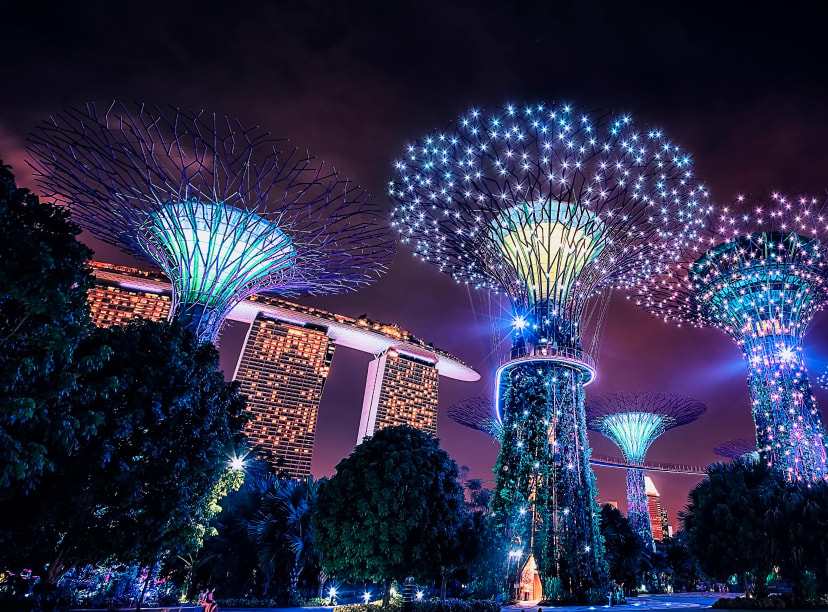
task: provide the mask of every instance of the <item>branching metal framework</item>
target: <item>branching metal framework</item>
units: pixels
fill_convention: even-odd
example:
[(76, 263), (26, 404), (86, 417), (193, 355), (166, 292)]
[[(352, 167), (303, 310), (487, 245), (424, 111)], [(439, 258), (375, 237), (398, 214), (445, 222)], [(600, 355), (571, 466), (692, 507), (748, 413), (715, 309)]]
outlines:
[(803, 360), (802, 339), (815, 314), (824, 308), (828, 298), (828, 270), (825, 241), (828, 234), (828, 205), (814, 198), (788, 198), (775, 194), (767, 202), (750, 204), (742, 197), (733, 206), (710, 210), (711, 227), (708, 236), (691, 247), (668, 273), (652, 279), (633, 292), (634, 302), (665, 320), (720, 328), (739, 344), (747, 363), (752, 412), (756, 428), (757, 449), (768, 465), (795, 480), (828, 480), (825, 431)]
[[(703, 403), (681, 395), (666, 393), (645, 392), (641, 393), (615, 393), (598, 396), (587, 401), (586, 412), (588, 427), (612, 440), (621, 450), (628, 463), (640, 465), (644, 463), (647, 451), (654, 440), (668, 430), (697, 420), (707, 409)], [(628, 505), (628, 517), (632, 526), (652, 548), (654, 543), (648, 509), (644, 473), (643, 469), (632, 468), (627, 470), (626, 482)]]
[(502, 433), (502, 424), (495, 414), (493, 398), (487, 396), (475, 396), (463, 400), (449, 407), (447, 415), (455, 422), (466, 427), (482, 432), (499, 441)]
[[(561, 577), (564, 588), (581, 589), (600, 582), (603, 565), (583, 407), (584, 388), (596, 375), (594, 362), (582, 345), (582, 320), (586, 305), (616, 287), (627, 287), (662, 268), (698, 232), (698, 208), (708, 194), (692, 180), (689, 157), (659, 131), (636, 128), (628, 116), (595, 118), (576, 112), (570, 105), (509, 107), (487, 114), (474, 108), (444, 131), (432, 133), (410, 145), (395, 164), (396, 174), (388, 186), (394, 204), (392, 222), (416, 256), (471, 287), (508, 295), (513, 311), (514, 342), (510, 362), (499, 369), (495, 387), (498, 412), (504, 428), (494, 500), (493, 514), (516, 544), (534, 542), (534, 531), (541, 528), (548, 555), (535, 550), (543, 574)], [(517, 511), (532, 504), (531, 522)], [(537, 507), (543, 498), (549, 506)]]
[(366, 192), (314, 157), (294, 148), (280, 149), (284, 143), (260, 128), (245, 128), (238, 120), (179, 109), (113, 104), (101, 112), (91, 104), (82, 109), (68, 109), (43, 122), (29, 139), (28, 148), (36, 176), (46, 195), (71, 208), (72, 218), (100, 239), (159, 266), (174, 285), (171, 316), (179, 318), (205, 340), (213, 340), (226, 314), (243, 299), (257, 292), (274, 292), (284, 296), (335, 293), (357, 289), (373, 281), (388, 265), (393, 254), (392, 232), (384, 227), (379, 210), (367, 202)]
[(756, 446), (756, 442), (755, 438), (736, 438), (714, 447), (713, 452), (718, 456), (733, 460), (748, 457), (752, 459), (758, 459), (759, 455)]

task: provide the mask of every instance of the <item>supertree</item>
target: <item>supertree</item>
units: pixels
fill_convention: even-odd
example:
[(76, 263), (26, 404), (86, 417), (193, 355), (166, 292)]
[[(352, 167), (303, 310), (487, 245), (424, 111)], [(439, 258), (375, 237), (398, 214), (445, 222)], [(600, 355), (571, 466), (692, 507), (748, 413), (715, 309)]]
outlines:
[(275, 292), (285, 296), (334, 293), (355, 289), (368, 283), (387, 266), (393, 252), (392, 231), (384, 229), (376, 209), (367, 202), (365, 192), (317, 159), (294, 148), (279, 150), (284, 143), (260, 128), (245, 128), (238, 120), (185, 110), (113, 104), (101, 112), (91, 103), (84, 108), (66, 110), (43, 122), (30, 137), (28, 148), (37, 179), (47, 195), (70, 208), (73, 219), (98, 238), (157, 265), (169, 278), (173, 286), (171, 313), (204, 340), (214, 340), (224, 318), (237, 303), (257, 292)]
[[(628, 464), (639, 465), (644, 463), (647, 451), (655, 439), (670, 429), (696, 421), (707, 409), (703, 403), (684, 396), (669, 393), (644, 392), (640, 393), (612, 393), (589, 399), (586, 404), (587, 423), (589, 428), (602, 434), (614, 442), (620, 448)], [(626, 478), (628, 516), (631, 526), (652, 549), (655, 545), (649, 516), (643, 468), (628, 468)]]
[(752, 202), (740, 196), (734, 205), (709, 209), (709, 231), (663, 274), (651, 278), (632, 293), (635, 302), (663, 319), (719, 328), (737, 342), (747, 363), (751, 408), (756, 428), (757, 448), (763, 461), (792, 480), (819, 481), (828, 479), (825, 431), (803, 360), (802, 339), (815, 314), (828, 303), (828, 266), (825, 261), (828, 205), (814, 198), (789, 198), (776, 194), (762, 203)]
[(543, 576), (560, 581), (549, 586), (573, 592), (602, 585), (606, 574), (584, 413), (584, 387), (596, 377), (595, 364), (580, 340), (586, 305), (660, 268), (663, 257), (672, 257), (696, 222), (695, 208), (706, 195), (703, 187), (692, 184), (689, 158), (658, 131), (640, 131), (628, 116), (595, 118), (575, 112), (570, 105), (509, 107), (490, 113), (472, 110), (441, 132), (432, 133), (410, 145), (395, 164), (396, 174), (388, 189), (394, 204), (392, 221), (416, 256), (471, 287), (508, 295), (512, 310), (513, 342), (510, 359), (498, 369), (495, 384), (496, 403), (503, 430), (491, 513), (497, 527), (518, 546), (529, 545)]
[(758, 459), (759, 455), (756, 446), (756, 442), (755, 438), (736, 438), (714, 447), (713, 452), (718, 456), (732, 460), (741, 458)]
[(488, 396), (475, 396), (463, 400), (449, 407), (447, 411), (448, 416), (455, 422), (466, 427), (482, 432), (499, 442), (502, 432), (502, 424), (499, 420), (494, 410), (493, 399)]

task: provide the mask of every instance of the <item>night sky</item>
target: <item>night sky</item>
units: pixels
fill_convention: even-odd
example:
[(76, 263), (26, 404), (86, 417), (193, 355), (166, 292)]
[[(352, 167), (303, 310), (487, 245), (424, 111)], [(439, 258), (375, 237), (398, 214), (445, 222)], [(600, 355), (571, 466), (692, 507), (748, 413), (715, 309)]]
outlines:
[[(791, 2), (721, 8), (725, 3), (613, 3), (607, 10), (587, 1), (571, 8), (556, 2), (292, 2), (203, 2), (191, 5), (171, 2), (85, 3), (11, 2), (0, 7), (0, 39), (4, 51), (0, 90), (0, 157), (12, 164), (20, 182), (33, 188), (24, 160), (24, 140), (37, 121), (61, 107), (116, 99), (203, 109), (259, 124), (316, 153), (370, 190), (376, 202), (387, 203), (383, 187), (404, 145), (429, 130), (439, 128), (471, 106), (491, 107), (511, 102), (571, 102), (579, 110), (630, 111), (637, 122), (659, 128), (693, 154), (697, 176), (706, 182), (716, 200), (725, 202), (741, 191), (758, 197), (772, 190), (823, 193), (828, 184), (825, 23), (827, 18), (814, 4)], [(738, 347), (719, 331), (671, 327), (656, 320), (616, 295), (612, 300), (599, 356), (599, 380), (587, 392), (655, 390), (687, 394), (709, 405), (702, 420), (666, 434), (651, 447), (649, 459), (704, 464), (716, 460), (711, 448), (731, 438), (752, 435), (744, 364)], [(498, 449), (486, 436), (453, 424), (444, 409), (466, 396), (491, 393), (493, 358), (488, 303), (400, 249), (389, 273), (373, 286), (356, 294), (300, 301), (354, 317), (366, 312), (375, 321), (394, 322), (466, 361), (482, 373), (482, 381), (472, 384), (441, 379), (439, 438), (458, 463), (470, 466), (470, 476), (489, 480)], [(337, 461), (352, 449), (356, 436), (369, 356), (339, 347), (321, 405), (313, 469), (316, 475), (330, 474)], [(652, 475), (673, 523), (696, 479), (686, 475)], [(813, 382), (828, 360), (828, 319), (816, 319), (804, 346)], [(625, 503), (623, 470), (597, 468), (600, 498)], [(232, 372), (240, 339), (233, 325), (222, 335), (222, 366)], [(103, 261), (143, 265), (110, 248), (84, 236)], [(600, 435), (590, 434), (596, 453), (619, 455), (618, 449)], [(822, 406), (828, 405), (828, 393), (816, 390)]]

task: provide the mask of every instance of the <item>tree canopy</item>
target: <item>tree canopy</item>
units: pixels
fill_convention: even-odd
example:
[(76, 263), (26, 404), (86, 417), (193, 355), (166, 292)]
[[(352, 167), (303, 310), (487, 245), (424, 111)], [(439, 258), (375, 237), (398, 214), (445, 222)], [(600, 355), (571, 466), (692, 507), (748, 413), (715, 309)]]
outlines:
[(104, 354), (97, 351), (75, 360), (78, 344), (90, 329), (86, 293), (91, 277), (85, 263), (92, 253), (75, 238), (81, 230), (68, 220), (66, 210), (40, 200), (26, 189), (17, 188), (10, 168), (0, 162), (0, 346), (0, 500), (35, 486), (42, 474), (55, 466), (55, 455), (68, 449), (94, 425), (97, 415), (91, 411), (75, 412), (67, 397), (76, 387), (78, 377), (83, 371), (100, 365)]
[(765, 529), (765, 520), (768, 513), (777, 503), (773, 499), (775, 489), (771, 485), (773, 477), (766, 466), (759, 462), (734, 461), (730, 463), (715, 464), (708, 469), (708, 477), (690, 491), (688, 507), (682, 515), (684, 529), (687, 533), (687, 545), (703, 571), (712, 578), (723, 581), (736, 574), (743, 578), (745, 585), (752, 581), (759, 593), (763, 592), (766, 580), (773, 568), (771, 541)]
[(388, 587), (392, 579), (402, 580), (409, 576), (424, 580), (438, 576), (442, 568), (453, 561), (455, 536), (463, 523), (463, 493), (456, 464), (439, 446), (436, 438), (410, 426), (396, 426), (382, 429), (355, 448), (351, 454), (337, 465), (335, 475), (320, 487), (313, 526), (323, 569), (328, 575), (346, 575), (353, 579), (380, 582)]
[(101, 416), (92, 433), (74, 446), (32, 492), (0, 507), (0, 522), (8, 532), (2, 561), (17, 561), (47, 569), (44, 576), (53, 584), (67, 569), (116, 557), (119, 561), (152, 563), (163, 550), (183, 554), (200, 545), (209, 519), (219, 510), (217, 502), (239, 477), (229, 470), (227, 457), (239, 439), (244, 400), (236, 394), (236, 383), (227, 383), (218, 369), (218, 353), (211, 344), (199, 344), (195, 336), (176, 323), (135, 321), (125, 326), (94, 330), (83, 344), (108, 347), (112, 355), (101, 368), (83, 377), (81, 387), (102, 389), (91, 398), (82, 393), (83, 408)]

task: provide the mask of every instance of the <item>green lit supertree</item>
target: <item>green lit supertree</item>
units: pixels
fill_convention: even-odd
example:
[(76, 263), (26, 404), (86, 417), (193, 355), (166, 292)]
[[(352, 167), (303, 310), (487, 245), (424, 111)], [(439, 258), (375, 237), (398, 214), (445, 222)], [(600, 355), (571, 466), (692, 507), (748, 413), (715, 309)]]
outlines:
[(626, 479), (626, 488), (628, 505), (627, 514), (631, 526), (653, 550), (655, 546), (648, 508), (643, 465), (647, 451), (655, 439), (670, 429), (696, 421), (706, 410), (706, 405), (685, 396), (669, 393), (643, 392), (639, 393), (612, 393), (592, 398), (586, 403), (587, 421), (589, 428), (602, 434), (614, 442), (621, 450), (628, 464)]
[(176, 318), (203, 340), (214, 341), (227, 314), (244, 299), (259, 292), (288, 296), (338, 293), (366, 286), (384, 271), (393, 254), (393, 236), (364, 191), (324, 163), (257, 127), (245, 127), (236, 119), (172, 108), (117, 104), (100, 108), (93, 104), (60, 112), (40, 124), (28, 141), (31, 163), (44, 194), (69, 208), (73, 220), (98, 238), (161, 268), (172, 284), (171, 318)]
[(733, 205), (708, 209), (709, 227), (664, 274), (654, 276), (631, 293), (635, 303), (665, 320), (719, 328), (737, 342), (746, 360), (752, 413), (756, 429), (756, 450), (769, 467), (796, 481), (828, 481), (826, 433), (804, 362), (803, 338), (814, 316), (828, 304), (828, 270), (826, 242), (828, 235), (828, 204), (815, 198), (788, 198), (776, 193), (764, 202), (749, 202), (741, 195)]
[(404, 244), (408, 244), (416, 256), (471, 287), (509, 296), (514, 343), (507, 361), (496, 372), (495, 401), (502, 430), (491, 515), (500, 531), (513, 542), (513, 550), (533, 555), (543, 578), (555, 578), (559, 587), (573, 593), (604, 585), (606, 572), (584, 411), (584, 387), (596, 377), (595, 361), (581, 343), (584, 313), (616, 287), (626, 287), (659, 269), (695, 231), (696, 209), (707, 193), (693, 182), (688, 157), (656, 130), (640, 131), (628, 116), (595, 118), (575, 112), (570, 105), (509, 107), (488, 114), (474, 109), (441, 132), (435, 132), (411, 144), (395, 165), (397, 172), (388, 189), (395, 206), (392, 219)]

